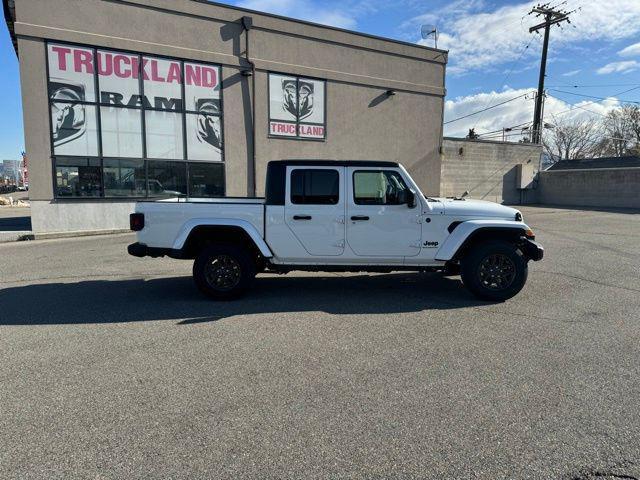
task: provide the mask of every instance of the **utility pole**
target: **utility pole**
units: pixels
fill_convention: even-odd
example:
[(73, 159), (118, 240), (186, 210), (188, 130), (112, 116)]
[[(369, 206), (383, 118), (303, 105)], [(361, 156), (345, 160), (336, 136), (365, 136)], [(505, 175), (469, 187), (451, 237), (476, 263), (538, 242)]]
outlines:
[(570, 24), (569, 16), (570, 12), (555, 10), (547, 4), (538, 5), (532, 9), (529, 15), (534, 14), (538, 17), (544, 17), (544, 22), (534, 26), (529, 29), (529, 33), (536, 32), (544, 28), (544, 37), (539, 79), (535, 107), (532, 134), (532, 143), (541, 143), (542, 135), (542, 108), (544, 92), (544, 84), (546, 73), (546, 66), (549, 40), (550, 28), (553, 25), (558, 25), (566, 20)]

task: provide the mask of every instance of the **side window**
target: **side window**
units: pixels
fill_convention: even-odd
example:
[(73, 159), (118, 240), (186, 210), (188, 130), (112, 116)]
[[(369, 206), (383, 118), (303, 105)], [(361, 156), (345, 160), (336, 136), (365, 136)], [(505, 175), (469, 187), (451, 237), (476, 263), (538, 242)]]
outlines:
[(354, 202), (359, 205), (400, 205), (407, 202), (407, 194), (408, 188), (399, 173), (392, 171), (357, 171), (353, 173), (354, 191)]
[(339, 200), (339, 174), (337, 170), (323, 169), (297, 169), (292, 171), (291, 176), (291, 203), (297, 204), (336, 205)]

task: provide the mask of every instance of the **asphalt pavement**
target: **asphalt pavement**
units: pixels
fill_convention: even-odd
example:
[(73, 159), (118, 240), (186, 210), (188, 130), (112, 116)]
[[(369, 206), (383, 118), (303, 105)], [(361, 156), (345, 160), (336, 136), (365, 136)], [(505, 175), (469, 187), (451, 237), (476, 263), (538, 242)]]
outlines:
[(640, 212), (613, 212), (526, 207), (521, 210), (546, 249), (546, 259), (530, 265), (529, 282), (519, 295), (506, 303), (477, 302), (455, 277), (443, 278), (436, 274), (319, 274), (261, 275), (246, 299), (217, 304), (201, 297), (190, 280), (191, 263), (167, 259), (136, 259), (125, 254), (131, 235), (0, 244), (0, 479), (105, 478), (276, 478), (573, 479), (640, 478)]

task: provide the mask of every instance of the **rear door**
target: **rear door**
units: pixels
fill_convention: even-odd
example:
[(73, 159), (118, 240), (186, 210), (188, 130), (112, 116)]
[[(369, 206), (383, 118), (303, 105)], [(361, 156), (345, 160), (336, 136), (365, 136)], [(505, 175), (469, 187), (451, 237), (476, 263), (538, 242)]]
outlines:
[(285, 222), (310, 257), (335, 257), (343, 254), (345, 243), (345, 167), (320, 167), (288, 166), (287, 171), (287, 181), (285, 207)]
[(366, 168), (348, 167), (349, 189), (347, 215), (347, 244), (358, 257), (386, 257), (392, 260), (401, 257), (410, 257), (418, 255), (421, 250), (421, 235), (422, 231), (421, 218), (421, 200), (416, 197), (417, 205), (410, 209), (407, 201), (409, 188), (399, 169), (381, 168)]

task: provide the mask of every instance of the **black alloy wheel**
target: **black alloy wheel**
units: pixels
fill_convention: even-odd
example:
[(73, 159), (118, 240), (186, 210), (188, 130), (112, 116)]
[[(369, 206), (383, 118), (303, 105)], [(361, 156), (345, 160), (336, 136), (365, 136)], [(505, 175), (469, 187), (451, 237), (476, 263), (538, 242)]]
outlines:
[(203, 249), (195, 259), (193, 269), (193, 278), (200, 291), (209, 297), (216, 300), (228, 300), (240, 297), (251, 285), (256, 274), (256, 266), (248, 250), (240, 246), (225, 244), (213, 244)]
[(528, 274), (528, 266), (526, 258), (516, 245), (505, 241), (492, 241), (485, 243), (481, 243), (471, 248), (461, 260), (461, 277), (464, 284), (476, 297), (486, 300), (503, 301), (513, 297), (524, 287)]

